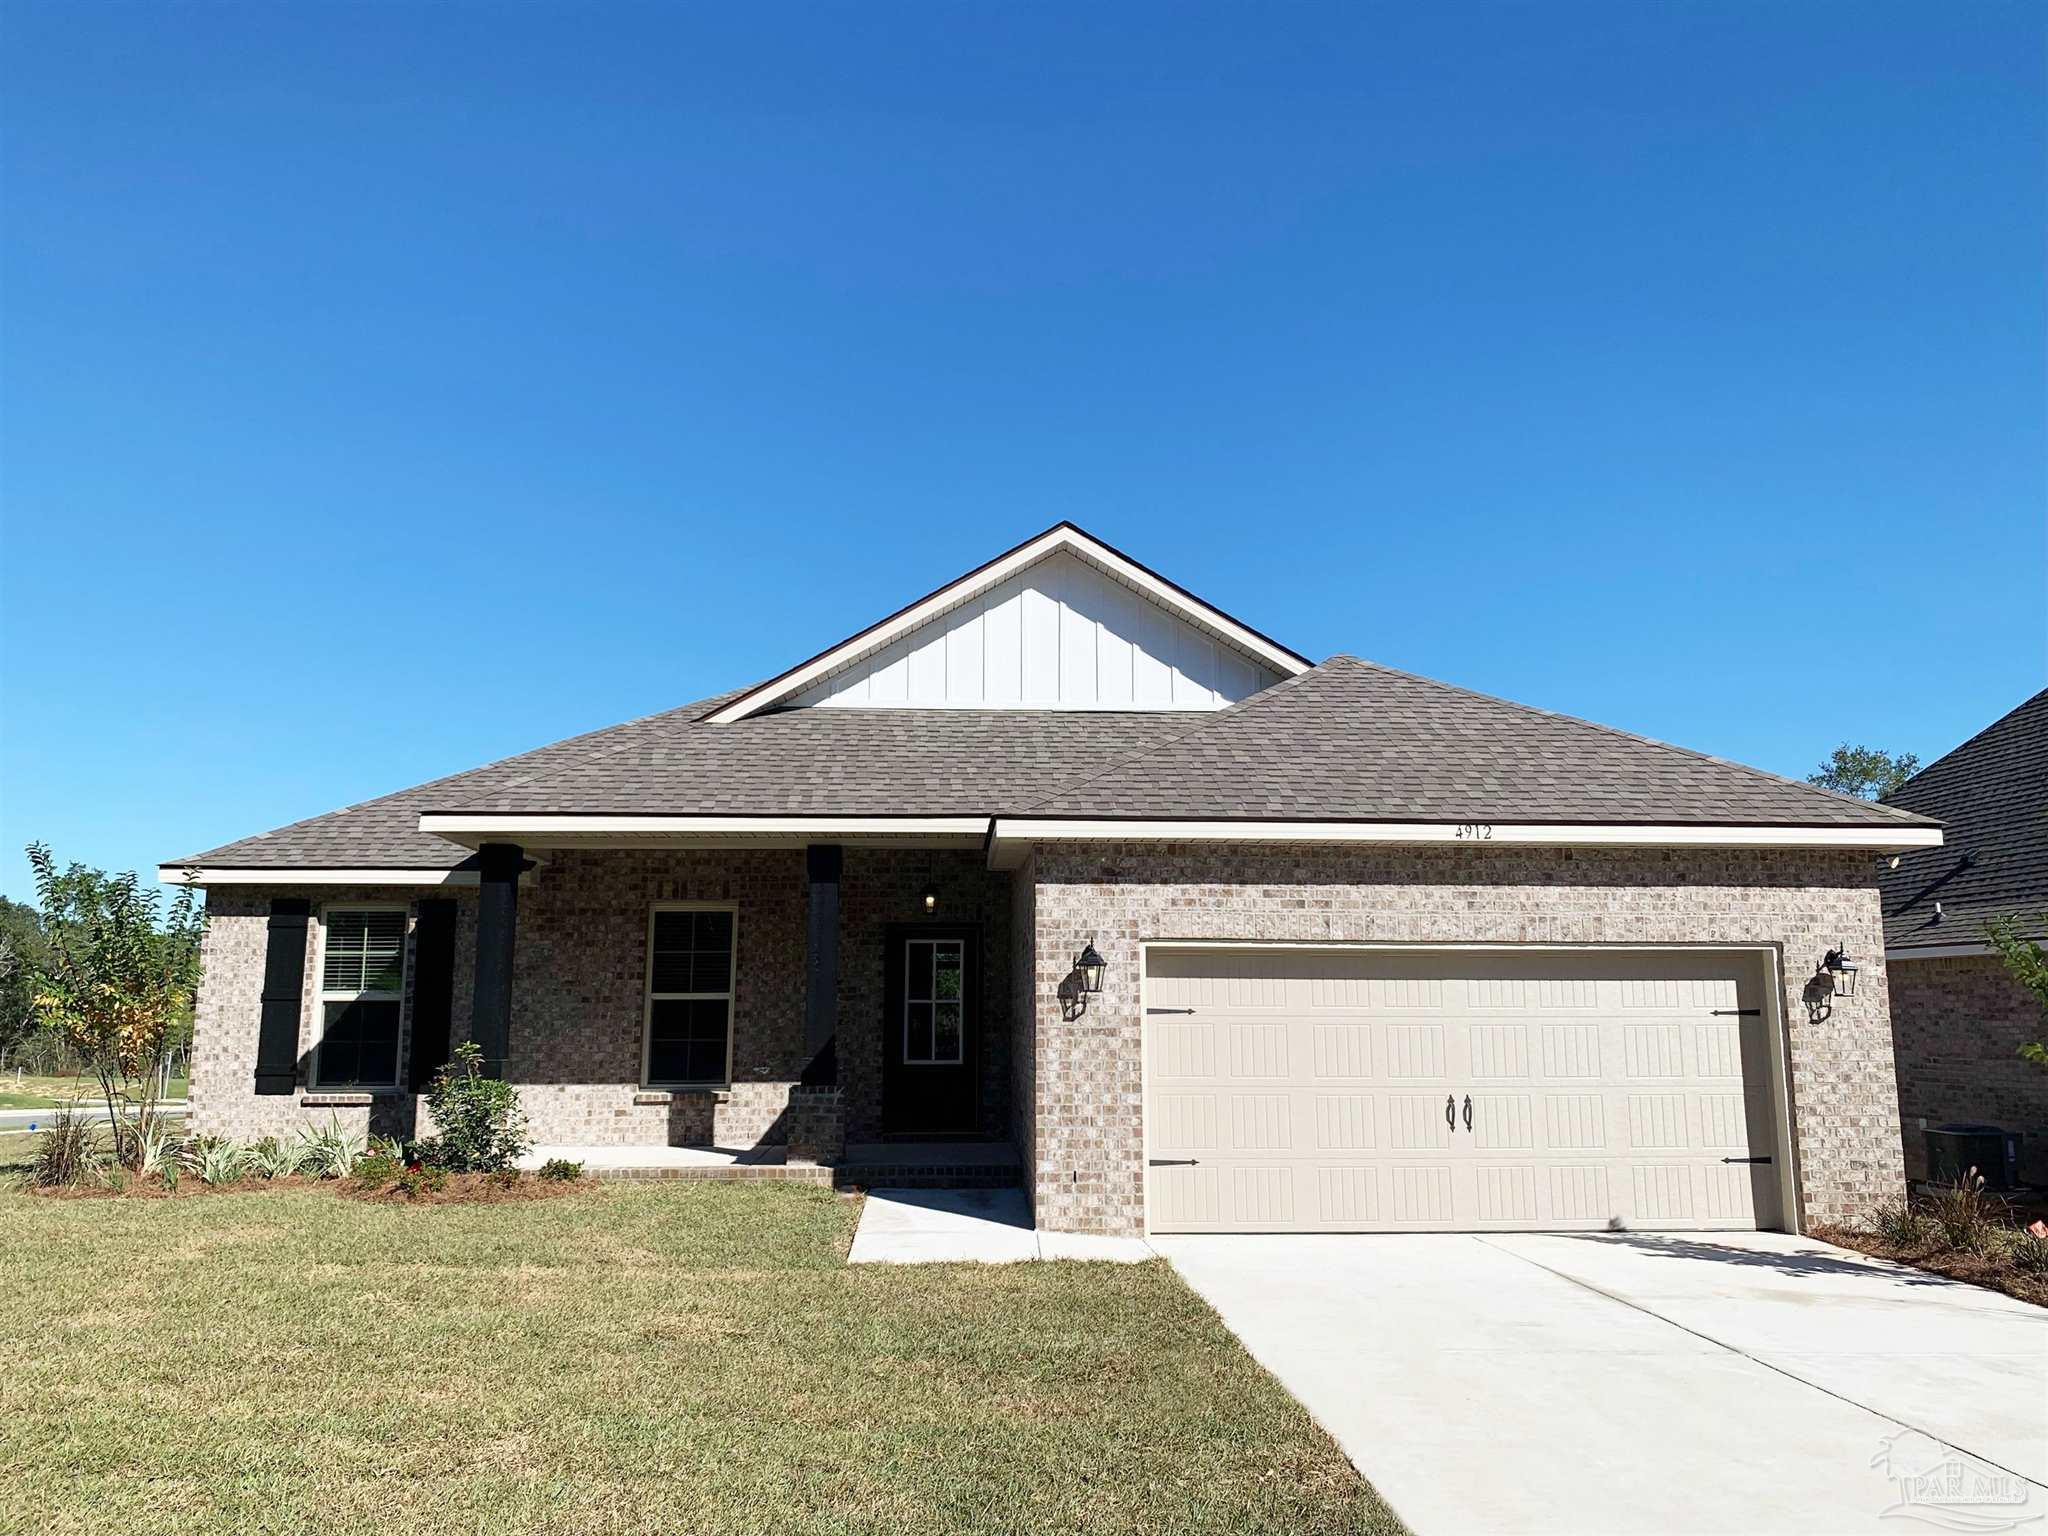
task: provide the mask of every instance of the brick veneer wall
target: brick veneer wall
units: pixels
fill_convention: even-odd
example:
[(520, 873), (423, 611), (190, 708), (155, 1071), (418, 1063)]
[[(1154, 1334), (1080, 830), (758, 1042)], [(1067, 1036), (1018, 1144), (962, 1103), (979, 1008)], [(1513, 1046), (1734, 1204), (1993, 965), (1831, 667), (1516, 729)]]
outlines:
[(1953, 1122), (1987, 1122), (2024, 1133), (2022, 1172), (2027, 1178), (2048, 1183), (2048, 1072), (2017, 1057), (2019, 1045), (2044, 1038), (2043, 1012), (2031, 993), (2014, 980), (1998, 957), (1988, 955), (1890, 961), (1892, 1038), (1898, 1066), (1898, 1099), (1908, 1177), (1927, 1177), (1922, 1128)]
[[(1764, 944), (1781, 951), (1781, 1009), (1788, 1022), (1792, 1110), (1806, 1224), (1862, 1217), (1903, 1188), (1898, 1117), (1874, 860), (1863, 854), (1750, 850), (1606, 851), (1515, 848), (1353, 848), (1293, 850), (1187, 845), (1048, 844), (1035, 849), (1033, 867), (1035, 1122), (1025, 1156), (1035, 1169), (1032, 1193), (1039, 1226), (1058, 1230), (1135, 1233), (1143, 1228), (1142, 1075), (1139, 1004), (1140, 940), (1205, 938), (1316, 942), (1567, 944)], [(1820, 1024), (1810, 1022), (1798, 994), (1825, 950), (1840, 942), (1864, 960), (1860, 991)], [(1110, 966), (1104, 991), (1076, 1021), (1064, 1020), (1055, 992), (1075, 953), (1091, 938)]]
[[(807, 889), (802, 850), (559, 851), (521, 887), (508, 1078), (518, 1086), (537, 1142), (658, 1145), (710, 1139), (725, 1147), (784, 1139), (789, 1090), (808, 1061), (804, 1032)], [(478, 902), (474, 888), (406, 889), (225, 887), (210, 894), (191, 1078), (194, 1130), (242, 1139), (326, 1123), (331, 1114), (357, 1129), (400, 1136), (428, 1129), (414, 1095), (380, 1092), (369, 1105), (331, 1105), (313, 1093), (257, 1097), (253, 1080), (269, 903), (276, 896), (307, 896), (314, 902), (316, 925), (309, 925), (300, 1034), (301, 1084), (308, 1082), (317, 1033), (316, 921), (323, 907), (398, 902), (416, 913), (419, 896), (453, 896), (457, 904), (453, 1040), (468, 1038)], [(846, 1134), (858, 1140), (878, 1133), (882, 934), (887, 924), (923, 919), (922, 890), (936, 884), (942, 898), (935, 920), (982, 925), (984, 1122), (997, 1133), (1009, 1124), (1010, 879), (986, 872), (979, 852), (848, 849), (843, 886), (838, 1057), (847, 1094)], [(735, 904), (737, 968), (731, 1089), (723, 1095), (677, 1093), (670, 1101), (638, 1104), (648, 911), (660, 899)], [(410, 1053), (411, 997), (403, 1011), (401, 1052)]]

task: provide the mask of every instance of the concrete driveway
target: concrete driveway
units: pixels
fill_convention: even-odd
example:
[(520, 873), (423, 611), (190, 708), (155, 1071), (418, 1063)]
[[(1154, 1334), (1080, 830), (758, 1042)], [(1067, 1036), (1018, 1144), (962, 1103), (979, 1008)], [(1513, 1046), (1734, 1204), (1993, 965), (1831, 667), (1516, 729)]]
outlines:
[(1458, 1533), (1731, 1533), (2044, 1530), (2048, 1493), (2048, 1310), (1785, 1234), (1459, 1235), (1154, 1237), (1153, 1243), (1337, 1440), (1418, 1536)]

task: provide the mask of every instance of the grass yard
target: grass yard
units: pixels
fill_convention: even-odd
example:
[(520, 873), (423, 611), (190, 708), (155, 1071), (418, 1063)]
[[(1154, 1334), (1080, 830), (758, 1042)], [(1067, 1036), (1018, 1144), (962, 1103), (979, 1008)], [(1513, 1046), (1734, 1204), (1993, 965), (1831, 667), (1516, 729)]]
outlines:
[(162, 1199), (54, 1199), (0, 1192), (0, 1336), (10, 1341), (0, 1383), (0, 1530), (162, 1532), (821, 1532), (1398, 1532), (1400, 1527), (1332, 1444), (1162, 1263), (846, 1268), (856, 1202), (812, 1187), (657, 1183), (593, 1188), (529, 1205), (408, 1207), (361, 1204), (322, 1188)]
[[(0, 1075), (0, 1109), (54, 1107), (80, 1101), (91, 1103), (100, 1102), (100, 1089), (96, 1080), (89, 1077), (38, 1076), (10, 1072)], [(172, 1100), (183, 1100), (188, 1094), (188, 1081), (183, 1076), (170, 1079), (165, 1097)]]

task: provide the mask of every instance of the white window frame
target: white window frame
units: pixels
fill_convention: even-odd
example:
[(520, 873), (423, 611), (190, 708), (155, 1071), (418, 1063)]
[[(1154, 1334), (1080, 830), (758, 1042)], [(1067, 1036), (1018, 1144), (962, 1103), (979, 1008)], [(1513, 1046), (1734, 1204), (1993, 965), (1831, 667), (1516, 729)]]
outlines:
[[(644, 1090), (730, 1088), (736, 1023), (736, 983), (739, 952), (738, 904), (730, 902), (677, 900), (651, 903), (646, 921), (643, 975), (643, 1012), (640, 1084)], [(652, 972), (656, 920), (659, 913), (677, 911), (716, 911), (731, 914), (731, 938), (726, 989), (722, 992), (654, 993)], [(652, 1011), (655, 1001), (724, 1001), (727, 1006), (727, 1036), (723, 1079), (714, 1081), (653, 1080), (650, 1076)]]
[[(913, 1068), (961, 1066), (965, 1064), (967, 944), (961, 937), (925, 937), (910, 935), (903, 940), (905, 946), (900, 1050), (900, 1060), (904, 1066)], [(932, 996), (916, 1000), (934, 1008), (932, 1039), (936, 1045), (936, 1006), (939, 1000), (936, 995), (936, 953), (939, 946), (950, 945), (958, 952), (962, 991), (955, 1001), (960, 1010), (960, 1023), (956, 1038), (956, 1053), (950, 1057), (928, 1056), (914, 1059), (909, 1052), (909, 1009), (913, 1001), (910, 995), (911, 951), (920, 944), (931, 951), (928, 989)]]
[[(409, 902), (340, 901), (322, 905), (314, 961), (314, 1046), (308, 1087), (314, 1090), (373, 1091), (398, 1089), (404, 1082), (409, 1028), (405, 997), (410, 977), (410, 954), (412, 939), (412, 914)], [(386, 1083), (328, 1084), (324, 1078), (322, 1060), (328, 1003), (360, 1001), (396, 1001), (399, 1005), (398, 1037), (393, 1079)], [(397, 991), (332, 991), (324, 986), (325, 960), (330, 922), (333, 913), (395, 911), (403, 915), (399, 985)]]

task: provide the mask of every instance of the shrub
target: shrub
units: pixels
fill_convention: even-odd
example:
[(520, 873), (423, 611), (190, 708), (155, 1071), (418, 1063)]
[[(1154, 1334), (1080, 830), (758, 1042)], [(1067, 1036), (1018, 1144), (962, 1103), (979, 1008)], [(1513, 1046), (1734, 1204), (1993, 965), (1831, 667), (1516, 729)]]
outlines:
[(405, 1165), (397, 1158), (384, 1151), (373, 1151), (356, 1162), (353, 1171), (353, 1176), (359, 1184), (367, 1188), (381, 1186), (398, 1178), (405, 1170)]
[(242, 1148), (225, 1139), (209, 1138), (194, 1145), (188, 1152), (188, 1159), (195, 1174), (207, 1185), (218, 1185), (237, 1182), (246, 1170), (246, 1155)]
[(2037, 1275), (2048, 1275), (2048, 1232), (2038, 1232), (2033, 1229), (2043, 1226), (2038, 1220), (2029, 1228), (2015, 1234), (2011, 1251), (2012, 1262), (2016, 1268), (2026, 1273)]
[(308, 1172), (321, 1179), (339, 1179), (347, 1176), (367, 1148), (364, 1136), (342, 1127), (337, 1117), (331, 1117), (328, 1127), (303, 1132), (304, 1142), (301, 1166)]
[(62, 1187), (102, 1177), (111, 1160), (111, 1153), (95, 1122), (59, 1109), (36, 1141), (29, 1181), (40, 1187)]
[(516, 1089), (506, 1082), (481, 1075), (482, 1053), (473, 1042), (464, 1042), (454, 1047), (453, 1060), (436, 1074), (426, 1095), (439, 1136), (431, 1148), (431, 1162), (455, 1172), (493, 1172), (512, 1167), (530, 1146), (525, 1119)]
[(142, 1126), (138, 1134), (136, 1173), (143, 1178), (157, 1177), (166, 1162), (176, 1159), (181, 1154), (181, 1141), (171, 1127), (160, 1118)]
[(283, 1137), (265, 1137), (251, 1144), (247, 1149), (250, 1172), (267, 1179), (288, 1177), (298, 1172), (305, 1153), (305, 1144), (301, 1141)]
[(1987, 1183), (1975, 1167), (1970, 1167), (1955, 1184), (1938, 1187), (1926, 1200), (1924, 1210), (1946, 1245), (1961, 1252), (1984, 1253), (1992, 1248), (2005, 1224), (1998, 1220), (2004, 1202), (1985, 1193)]
[(1886, 1203), (1877, 1210), (1873, 1224), (1873, 1233), (1889, 1245), (1903, 1250), (1917, 1247), (1930, 1235), (1931, 1225), (1930, 1219), (1908, 1201)]
[(505, 1189), (516, 1186), (522, 1176), (517, 1168), (508, 1168), (494, 1171), (485, 1176), (488, 1183), (495, 1188)]
[(445, 1168), (434, 1165), (420, 1165), (401, 1169), (393, 1183), (393, 1187), (410, 1199), (417, 1198), (426, 1193), (436, 1193), (446, 1188), (449, 1175)]
[(572, 1181), (583, 1177), (584, 1165), (579, 1161), (573, 1161), (557, 1157), (548, 1159), (538, 1171), (540, 1178), (553, 1181)]

